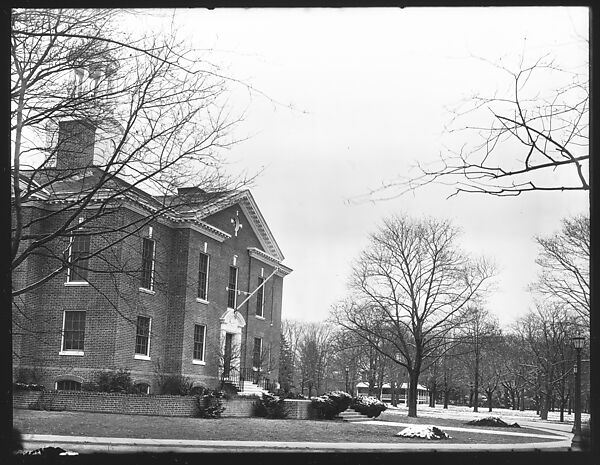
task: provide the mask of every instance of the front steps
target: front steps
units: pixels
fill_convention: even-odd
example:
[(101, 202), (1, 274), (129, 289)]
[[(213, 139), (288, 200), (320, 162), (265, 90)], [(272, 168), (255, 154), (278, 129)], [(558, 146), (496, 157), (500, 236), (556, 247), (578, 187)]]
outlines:
[(335, 418), (340, 419), (345, 422), (368, 421), (369, 417), (358, 412), (349, 407), (349, 408), (344, 411), (339, 413)]
[(264, 390), (257, 385), (249, 381), (243, 381), (243, 385), (242, 390), (238, 392), (238, 395), (243, 396), (255, 396), (262, 397), (263, 392), (268, 394), (268, 392)]

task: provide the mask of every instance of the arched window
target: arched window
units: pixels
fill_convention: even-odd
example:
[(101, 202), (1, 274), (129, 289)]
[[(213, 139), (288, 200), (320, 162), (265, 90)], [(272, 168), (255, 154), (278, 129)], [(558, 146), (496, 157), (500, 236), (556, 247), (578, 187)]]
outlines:
[(139, 382), (134, 385), (134, 392), (138, 394), (149, 394), (150, 392), (150, 387), (148, 383), (143, 382)]
[(81, 391), (82, 383), (74, 380), (60, 380), (56, 382), (56, 389), (60, 391)]

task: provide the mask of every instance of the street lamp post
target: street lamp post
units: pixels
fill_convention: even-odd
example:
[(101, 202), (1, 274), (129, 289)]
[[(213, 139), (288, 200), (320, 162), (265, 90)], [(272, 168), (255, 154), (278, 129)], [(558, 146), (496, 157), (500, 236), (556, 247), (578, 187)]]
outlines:
[(345, 368), (345, 390), (348, 394), (349, 390), (349, 368), (347, 365)]
[(574, 424), (572, 432), (574, 432), (571, 449), (574, 450), (581, 450), (581, 406), (580, 402), (581, 380), (581, 351), (584, 345), (585, 339), (582, 335), (578, 335), (572, 338), (573, 345), (576, 351), (576, 364), (574, 368), (575, 380)]

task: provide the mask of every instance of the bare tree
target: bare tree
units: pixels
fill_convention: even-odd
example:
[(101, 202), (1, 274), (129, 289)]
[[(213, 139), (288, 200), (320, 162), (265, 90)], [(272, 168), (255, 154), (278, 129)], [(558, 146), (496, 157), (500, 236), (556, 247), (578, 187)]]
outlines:
[(581, 317), (585, 328), (589, 328), (590, 308), (590, 220), (588, 215), (580, 215), (564, 219), (561, 230), (549, 237), (536, 236), (536, 241), (541, 249), (540, 254), (536, 262), (542, 269), (538, 281), (532, 286), (533, 290), (540, 293), (547, 299), (558, 302), (562, 307), (570, 310)]
[(486, 382), (484, 389), (495, 391), (499, 380), (497, 368), (488, 357), (489, 348), (497, 345), (500, 334), (497, 322), (487, 310), (479, 305), (468, 306), (464, 316), (463, 324), (455, 337), (459, 343), (462, 354), (471, 376), (470, 387), (474, 412), (478, 412), (479, 400), (479, 395), (482, 379), (485, 378)]
[[(121, 31), (116, 25), (120, 17), (130, 13), (125, 10), (69, 9), (24, 9), (12, 11), (11, 48), (11, 90), (12, 196), (11, 264), (14, 332), (42, 334), (44, 330), (32, 329), (27, 316), (26, 296), (66, 273), (86, 274), (89, 285), (123, 318), (127, 319), (113, 296), (120, 288), (119, 279), (140, 279), (140, 261), (123, 261), (121, 252), (137, 246), (135, 241), (143, 227), (158, 217), (172, 219), (192, 205), (199, 208), (223, 193), (246, 185), (249, 179), (227, 176), (223, 171), (224, 159), (219, 151), (235, 143), (230, 131), (239, 120), (227, 110), (228, 84), (236, 81), (220, 74), (219, 70), (204, 59), (204, 54), (179, 41), (174, 33), (149, 36)], [(144, 205), (143, 215), (129, 217), (122, 214), (122, 207), (129, 204)], [(39, 259), (43, 264), (35, 274), (26, 272), (29, 258)], [(93, 245), (74, 253), (72, 246), (75, 237)], [(178, 187), (199, 187), (189, 195), (176, 195)], [(156, 271), (156, 286), (166, 285), (167, 278)], [(156, 256), (157, 263), (167, 258)], [(131, 297), (121, 294), (118, 299)]]
[[(508, 82), (506, 90), (501, 89), (491, 96), (477, 95), (468, 98), (464, 104), (452, 112), (452, 118), (446, 129), (447, 135), (459, 141), (450, 143), (461, 148), (449, 148), (440, 153), (439, 160), (429, 163), (417, 163), (414, 174), (383, 182), (381, 187), (368, 193), (367, 198), (386, 198), (395, 197), (433, 183), (448, 185), (452, 191), (451, 196), (461, 193), (481, 193), (498, 196), (514, 196), (533, 191), (589, 191), (589, 79), (587, 73), (562, 69), (546, 56), (528, 63), (522, 58), (518, 66), (513, 68), (497, 63), (493, 65)], [(554, 83), (550, 89), (548, 83)]]
[(457, 246), (458, 231), (449, 222), (432, 219), (414, 220), (407, 217), (395, 216), (385, 221), (382, 227), (371, 236), (370, 243), (355, 263), (350, 280), (351, 298), (333, 308), (332, 316), (338, 324), (361, 337), (381, 353), (406, 369), (409, 377), (409, 416), (417, 416), (417, 385), (420, 373), (444, 353), (438, 349), (446, 342), (450, 331), (461, 319), (468, 304), (484, 293), (493, 274), (492, 266), (485, 260), (472, 261)]
[(530, 357), (531, 362), (528, 367), (530, 375), (528, 381), (535, 386), (539, 399), (540, 415), (542, 419), (547, 419), (553, 396), (558, 388), (562, 394), (564, 408), (564, 388), (574, 360), (573, 348), (570, 339), (577, 327), (576, 321), (557, 305), (550, 304), (543, 306), (539, 305), (519, 321), (516, 328), (517, 332), (526, 344)]
[(313, 322), (309, 323), (305, 323), (301, 338), (298, 344), (298, 354), (299, 368), (301, 376), (301, 388), (303, 394), (305, 388), (308, 389), (308, 396), (311, 397), (314, 391), (318, 394), (322, 392), (323, 388), (323, 382), (329, 369), (333, 353), (332, 349), (333, 335), (333, 328), (325, 323)]

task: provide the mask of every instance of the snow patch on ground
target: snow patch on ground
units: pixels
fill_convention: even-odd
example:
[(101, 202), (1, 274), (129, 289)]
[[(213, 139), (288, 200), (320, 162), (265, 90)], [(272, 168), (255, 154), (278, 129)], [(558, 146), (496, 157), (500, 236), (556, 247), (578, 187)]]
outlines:
[(431, 425), (417, 425), (408, 427), (401, 431), (396, 434), (396, 436), (412, 438), (437, 439), (452, 439), (449, 435), (439, 428), (435, 426)]

